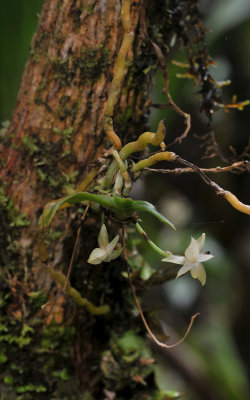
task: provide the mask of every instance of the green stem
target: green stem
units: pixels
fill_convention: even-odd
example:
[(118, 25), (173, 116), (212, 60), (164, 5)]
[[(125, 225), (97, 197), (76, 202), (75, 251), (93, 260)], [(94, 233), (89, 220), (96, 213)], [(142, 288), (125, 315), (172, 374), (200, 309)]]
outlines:
[(134, 167), (131, 168), (131, 172), (135, 173), (143, 169), (144, 168), (149, 167), (157, 163), (157, 162), (165, 160), (166, 161), (174, 161), (175, 159), (175, 153), (166, 151), (164, 152), (158, 153), (146, 159), (142, 160), (132, 166)]
[[(144, 150), (149, 143), (155, 146), (159, 146), (162, 145), (166, 132), (164, 122), (162, 119), (159, 123), (156, 133), (149, 132), (145, 132), (138, 137), (137, 141), (131, 142), (127, 144), (120, 150), (119, 154), (121, 161), (125, 161), (132, 153)], [(114, 160), (109, 167), (107, 171), (104, 183), (104, 188), (108, 189), (112, 186), (113, 180), (116, 173), (119, 168), (116, 160)]]
[(167, 252), (164, 251), (158, 247), (155, 243), (151, 241), (146, 233), (143, 229), (139, 224), (140, 223), (136, 223), (135, 225), (137, 230), (142, 236), (147, 243), (148, 243), (151, 248), (163, 257), (166, 258), (167, 256)]
[[(109, 313), (110, 309), (108, 305), (98, 306), (96, 306), (87, 299), (82, 297), (79, 292), (75, 289), (71, 287), (70, 283), (68, 282), (66, 286), (66, 292), (73, 300), (78, 305), (86, 307), (88, 311), (92, 314), (97, 315), (101, 315)], [(46, 271), (48, 272), (51, 277), (55, 280), (63, 287), (65, 283), (66, 280), (66, 276), (60, 272), (55, 271), (50, 267), (49, 266), (45, 266)]]
[(135, 141), (127, 144), (121, 149), (119, 154), (122, 160), (124, 160), (128, 158), (132, 153), (144, 150), (148, 144), (151, 144), (155, 146), (160, 146), (163, 141), (165, 137), (166, 131), (164, 123), (164, 120), (160, 120), (156, 133), (150, 132), (146, 132), (140, 135), (138, 139)]
[(125, 32), (121, 46), (118, 53), (115, 69), (115, 75), (114, 75), (109, 94), (104, 118), (104, 129), (107, 136), (116, 149), (121, 150), (121, 142), (118, 136), (115, 132), (113, 128), (113, 114), (115, 106), (118, 98), (120, 85), (125, 75), (126, 69), (126, 60), (128, 53), (132, 46), (134, 38), (134, 33), (132, 29), (130, 14), (130, 0), (122, 0), (121, 16), (123, 27)]

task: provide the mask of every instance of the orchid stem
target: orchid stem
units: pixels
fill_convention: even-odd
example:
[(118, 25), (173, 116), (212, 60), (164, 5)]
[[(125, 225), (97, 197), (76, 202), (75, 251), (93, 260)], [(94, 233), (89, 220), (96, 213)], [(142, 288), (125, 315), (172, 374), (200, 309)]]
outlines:
[(150, 240), (148, 236), (141, 226), (140, 227), (139, 223), (136, 223), (135, 225), (137, 230), (144, 239), (154, 251), (155, 251), (160, 255), (165, 258), (168, 256), (166, 252), (159, 248), (154, 242)]

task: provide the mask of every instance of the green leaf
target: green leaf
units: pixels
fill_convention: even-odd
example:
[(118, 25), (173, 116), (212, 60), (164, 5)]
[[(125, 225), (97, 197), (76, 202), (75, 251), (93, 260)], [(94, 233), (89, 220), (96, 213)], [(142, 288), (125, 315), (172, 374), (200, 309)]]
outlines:
[(3, 352), (1, 353), (0, 354), (0, 364), (3, 363), (5, 363), (7, 360), (8, 359), (5, 353)]
[(184, 396), (184, 393), (182, 393), (175, 391), (160, 391), (162, 392), (157, 392), (154, 397), (154, 400), (165, 400), (178, 399)]
[(24, 386), (19, 386), (16, 388), (16, 392), (18, 393), (33, 392), (39, 393), (44, 392), (48, 391), (47, 390), (45, 386), (41, 385), (36, 386), (32, 383), (29, 384)]
[(146, 262), (145, 262), (142, 267), (141, 271), (140, 276), (143, 280), (147, 280), (151, 277), (154, 272), (155, 274), (155, 270), (151, 268), (149, 264)]
[(49, 226), (55, 214), (59, 208), (66, 204), (74, 204), (83, 202), (90, 201), (97, 203), (106, 208), (110, 209), (117, 217), (121, 219), (125, 219), (129, 217), (132, 213), (137, 212), (146, 212), (151, 214), (158, 218), (159, 220), (175, 229), (174, 225), (166, 218), (160, 213), (156, 209), (151, 203), (144, 201), (135, 201), (130, 198), (113, 197), (106, 195), (102, 195), (94, 194), (86, 192), (79, 192), (67, 196), (56, 201), (52, 203), (48, 203), (45, 207), (42, 215), (39, 220), (38, 225), (39, 229), (45, 228)]
[(55, 214), (59, 208), (65, 204), (73, 204), (80, 203), (84, 201), (92, 201), (97, 203), (105, 207), (111, 209), (115, 205), (114, 200), (112, 197), (105, 195), (97, 195), (86, 192), (78, 192), (80, 193), (75, 193), (60, 199), (52, 203), (48, 203), (45, 207), (43, 213), (40, 218), (38, 224), (39, 228), (41, 228), (49, 226)]
[(12, 376), (8, 375), (4, 377), (4, 383), (9, 384), (7, 385), (12, 385), (14, 382), (14, 378)]
[(65, 367), (63, 370), (59, 371), (54, 371), (52, 375), (56, 377), (58, 377), (65, 381), (69, 380), (70, 378), (70, 376), (67, 369)]
[(133, 207), (134, 211), (139, 212), (146, 212), (151, 214), (156, 217), (162, 222), (170, 226), (174, 229), (176, 229), (175, 227), (167, 218), (157, 211), (155, 207), (150, 203), (146, 201), (136, 200), (138, 201), (133, 201)]
[(117, 340), (117, 342), (119, 346), (123, 351), (123, 352), (127, 354), (131, 353), (132, 350), (136, 350), (138, 352), (138, 356), (144, 357), (148, 357), (148, 359), (151, 355), (150, 351), (141, 337), (131, 330), (126, 332), (125, 332), (122, 337)]
[(0, 323), (0, 332), (8, 332), (8, 329), (6, 325)]

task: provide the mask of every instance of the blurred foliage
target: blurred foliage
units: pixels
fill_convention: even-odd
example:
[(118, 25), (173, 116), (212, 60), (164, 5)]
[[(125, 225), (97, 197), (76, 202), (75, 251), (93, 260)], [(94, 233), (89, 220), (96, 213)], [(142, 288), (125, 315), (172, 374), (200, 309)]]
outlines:
[[(195, 324), (188, 339), (180, 348), (170, 352), (159, 353), (158, 381), (163, 391), (171, 388), (188, 393), (185, 399), (246, 400), (248, 396), (247, 378), (250, 374), (249, 330), (250, 324), (248, 307), (250, 287), (250, 255), (249, 244), (250, 238), (249, 217), (241, 215), (213, 193), (194, 175), (176, 176), (148, 174), (144, 183), (138, 180), (133, 191), (134, 198), (144, 198), (155, 204), (177, 226), (177, 233), (166, 229), (161, 230), (158, 221), (150, 218), (143, 224), (149, 234), (163, 248), (179, 255), (187, 247), (191, 235), (197, 237), (204, 231), (207, 235), (207, 248), (216, 256), (207, 266), (208, 281), (204, 290), (188, 276), (152, 289), (144, 297), (145, 306), (161, 308), (160, 316), (164, 326), (172, 326), (182, 333), (191, 314), (195, 312), (201, 312), (201, 317)], [(217, 66), (211, 68), (211, 74), (216, 79), (223, 80), (230, 79), (233, 83), (223, 90), (223, 98), (227, 103), (236, 93), (240, 101), (250, 97), (250, 82), (249, 78), (250, 64), (250, 6), (248, 0), (201, 0), (201, 8), (206, 26), (213, 31), (207, 37), (210, 55), (215, 59)], [(0, 46), (0, 122), (10, 118), (14, 105), (24, 65), (28, 57), (30, 41), (36, 27), (42, 0), (14, 0), (0, 3), (0, 32), (2, 39)], [(192, 130), (181, 146), (174, 146), (172, 150), (201, 166), (208, 167), (221, 165), (221, 159), (201, 159), (203, 152), (201, 136), (207, 132), (208, 124), (206, 117), (199, 114), (199, 102), (198, 89), (189, 80), (177, 79), (178, 67), (168, 63), (170, 92), (175, 102), (192, 116)], [(249, 107), (243, 111), (217, 112), (214, 117), (215, 134), (226, 157), (236, 156), (228, 146), (232, 146), (239, 155), (247, 144), (249, 136)], [(250, 195), (249, 175), (224, 174), (213, 177), (219, 184), (237, 194), (243, 202), (249, 203)], [(183, 129), (183, 120), (172, 110), (158, 110), (152, 109), (151, 126), (154, 131), (160, 119), (165, 118), (167, 122), (167, 139), (170, 143)], [(163, 104), (166, 100), (162, 94), (163, 80), (159, 71), (152, 93), (154, 102)], [(138, 246), (145, 251), (147, 262), (155, 269), (160, 262), (160, 257), (152, 252), (144, 242)], [(185, 62), (185, 55), (177, 43), (168, 57)], [(5, 362), (5, 356), (3, 352), (0, 359)]]
[(12, 0), (7, 2), (1, 2), (0, 7), (0, 35), (1, 39), (0, 50), (0, 57), (1, 61), (0, 66), (0, 121), (2, 121), (10, 118), (16, 99), (17, 93), (22, 75), (25, 62), (27, 61), (31, 39), (36, 29), (40, 10), (44, 0)]

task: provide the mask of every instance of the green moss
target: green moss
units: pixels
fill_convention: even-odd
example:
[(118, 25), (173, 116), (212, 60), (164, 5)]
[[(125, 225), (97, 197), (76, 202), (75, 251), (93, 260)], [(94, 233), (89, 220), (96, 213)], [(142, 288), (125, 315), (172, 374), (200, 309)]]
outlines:
[[(70, 150), (66, 151), (64, 150), (66, 146), (70, 146), (69, 139), (73, 132), (73, 127), (63, 130), (54, 127), (53, 130), (54, 134), (60, 137), (60, 140), (53, 142), (47, 142), (42, 138), (34, 138), (30, 136), (24, 136), (22, 140), (23, 145), (26, 151), (26, 157), (23, 158), (23, 161), (26, 165), (28, 157), (32, 156), (34, 165), (37, 169), (38, 178), (42, 183), (46, 183), (50, 191), (49, 195), (57, 197), (64, 191), (64, 187), (70, 187), (75, 183), (78, 172), (73, 170), (69, 173), (64, 172), (61, 166), (62, 162), (64, 169), (70, 168), (75, 161), (73, 156)], [(17, 223), (22, 224), (21, 216)], [(57, 189), (57, 193), (55, 195), (55, 189)]]
[[(27, 314), (25, 319), (29, 319), (29, 325), (18, 320), (9, 318), (5, 311), (9, 301), (13, 303), (13, 299), (9, 298), (1, 308), (0, 327), (0, 346), (4, 348), (4, 353), (1, 353), (0, 361), (0, 373), (7, 388), (8, 392), (16, 393), (17, 399), (33, 400), (35, 395), (37, 399), (44, 399), (51, 398), (55, 387), (60, 386), (60, 382), (68, 381), (73, 376), (73, 367), (69, 357), (69, 351), (74, 340), (75, 330), (72, 326), (62, 327), (54, 322), (44, 329), (41, 325), (42, 323), (35, 316), (35, 310), (31, 307), (27, 308)], [(33, 293), (31, 297), (31, 301), (41, 298), (41, 293)], [(64, 367), (67, 362), (67, 368)]]
[[(27, 268), (27, 253), (20, 251), (18, 239), (22, 228), (30, 223), (20, 214), (6, 194), (4, 184), (0, 188), (0, 217), (1, 221), (0, 242), (1, 249), (0, 256), (0, 334), (0, 374), (3, 380), (0, 385), (1, 399), (33, 400), (34, 398), (41, 400), (52, 399), (55, 388), (73, 375), (73, 366), (70, 360), (69, 352), (74, 340), (74, 330), (68, 320), (68, 326), (63, 328), (55, 323), (51, 324), (44, 329), (42, 321), (37, 316), (37, 310), (47, 301), (47, 297), (42, 290), (30, 292), (27, 286), (27, 277), (24, 279)], [(51, 237), (57, 236), (61, 233), (51, 231)], [(25, 303), (25, 312), (23, 313), (22, 303)], [(63, 368), (67, 363), (67, 371)], [(32, 286), (35, 290), (35, 281)]]
[(70, 86), (77, 76), (79, 70), (80, 83), (81, 85), (86, 84), (91, 84), (98, 80), (101, 74), (105, 72), (107, 68), (110, 63), (109, 54), (109, 50), (102, 45), (97, 45), (89, 49), (85, 47), (82, 48), (82, 53), (80, 57), (76, 57), (70, 56), (65, 60), (59, 59), (52, 59), (53, 68), (54, 72), (54, 79), (60, 79), (61, 85)]
[(33, 155), (32, 154), (38, 151), (38, 147), (36, 146), (35, 141), (31, 136), (23, 136), (22, 141), (22, 142), (29, 153), (29, 154)]
[(44, 57), (48, 48), (52, 33), (44, 30), (40, 30), (40, 34), (39, 36), (35, 35), (32, 40), (30, 47), (30, 55), (36, 63), (39, 61), (40, 57)]
[(69, 140), (73, 132), (73, 127), (67, 128), (69, 129), (61, 130), (57, 128), (55, 126), (53, 129), (53, 132), (62, 137), (62, 138), (66, 144), (69, 144)]
[[(20, 214), (18, 210), (16, 208), (12, 200), (7, 197), (5, 193), (5, 184), (3, 184), (0, 188), (0, 214), (2, 214), (2, 218), (1, 221), (3, 230), (2, 233), (5, 234), (4, 229), (9, 227), (12, 228), (18, 228), (26, 226), (27, 226), (31, 223), (26, 218), (26, 214)], [(6, 221), (6, 224), (3, 222)]]

